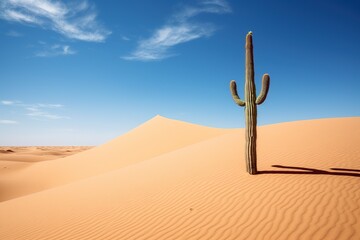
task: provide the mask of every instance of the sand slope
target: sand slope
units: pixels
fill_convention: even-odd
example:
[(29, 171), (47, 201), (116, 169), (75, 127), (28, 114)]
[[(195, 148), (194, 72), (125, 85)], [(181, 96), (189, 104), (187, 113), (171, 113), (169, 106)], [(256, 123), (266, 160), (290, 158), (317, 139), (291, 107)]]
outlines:
[(78, 153), (92, 148), (91, 146), (33, 146), (29, 147), (11, 146), (5, 147), (0, 147), (0, 163), (5, 162), (13, 162), (30, 163), (51, 160), (64, 157)]
[(128, 133), (113, 140), (103, 145), (75, 155), (64, 158), (51, 161), (42, 162), (38, 162), (20, 170), (15, 165), (16, 171), (12, 171), (12, 167), (10, 165), (4, 174), (0, 176), (0, 201), (5, 201), (10, 199), (64, 184), (77, 180), (103, 173), (109, 171), (153, 157), (197, 142), (229, 132), (230, 130), (205, 127), (169, 119), (160, 116), (156, 116), (142, 125)]
[[(92, 148), (88, 146), (29, 146), (25, 147), (15, 146), (8, 146), (4, 147), (0, 147), (0, 180), (0, 186), (5, 185), (1, 188), (0, 195), (0, 201), (7, 199), (6, 189), (10, 188), (11, 184), (3, 183), (2, 180), (8, 182), (9, 178), (11, 174), (18, 174), (19, 170), (26, 168), (30, 166), (36, 162), (46, 161), (60, 158), (72, 155)], [(12, 182), (15, 183), (16, 181)]]
[[(91, 163), (91, 152), (109, 161), (110, 167), (101, 171), (84, 174), (70, 182), (57, 180), (54, 186), (47, 185), (47, 190), (32, 193), (0, 203), (0, 239), (360, 239), (360, 118), (327, 119), (295, 122), (264, 126), (259, 128), (259, 142), (258, 155), (261, 174), (252, 177), (245, 172), (243, 129), (226, 130), (206, 128), (158, 117), (122, 137), (121, 144), (129, 144), (126, 148), (134, 150), (146, 141), (141, 141), (153, 132), (176, 132), (186, 139), (175, 146), (169, 143), (169, 138), (159, 138), (153, 148), (159, 149), (154, 153), (150, 147), (146, 154), (129, 159), (120, 159), (122, 146), (117, 144), (118, 138), (108, 144), (115, 149), (111, 152), (107, 151), (107, 144), (70, 157), (41, 163), (56, 161), (58, 166), (70, 164), (66, 161), (86, 163), (88, 158)], [(43, 169), (29, 167), (34, 174)], [(179, 135), (171, 141), (179, 141)], [(117, 165), (111, 161), (121, 161)], [(53, 177), (58, 180), (59, 173)], [(49, 182), (53, 181), (48, 174)], [(177, 131), (180, 126), (185, 128)]]

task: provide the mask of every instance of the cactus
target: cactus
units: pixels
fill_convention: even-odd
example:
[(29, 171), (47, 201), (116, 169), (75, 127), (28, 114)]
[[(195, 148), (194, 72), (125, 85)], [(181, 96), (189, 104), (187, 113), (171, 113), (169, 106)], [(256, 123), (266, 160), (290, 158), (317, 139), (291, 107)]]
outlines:
[(262, 80), (262, 87), (260, 95), (256, 99), (256, 91), (254, 79), (254, 66), (253, 53), (252, 34), (251, 30), (246, 36), (246, 40), (245, 49), (246, 53), (245, 68), (245, 101), (241, 100), (239, 96), (238, 96), (236, 83), (233, 79), (230, 83), (230, 88), (232, 96), (236, 104), (240, 106), (245, 107), (245, 135), (246, 145), (245, 152), (246, 168), (248, 173), (252, 175), (257, 174), (257, 165), (256, 142), (257, 134), (256, 130), (257, 122), (257, 105), (259, 105), (265, 101), (269, 89), (270, 79), (269, 74), (264, 74)]

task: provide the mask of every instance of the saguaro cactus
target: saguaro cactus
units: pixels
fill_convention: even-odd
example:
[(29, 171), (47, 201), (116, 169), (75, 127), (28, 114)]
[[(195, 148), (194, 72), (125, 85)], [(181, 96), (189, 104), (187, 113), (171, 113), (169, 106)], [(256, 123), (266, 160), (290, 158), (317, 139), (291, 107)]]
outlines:
[(269, 74), (264, 74), (262, 78), (262, 87), (260, 95), (256, 99), (256, 89), (254, 79), (254, 68), (253, 51), (252, 36), (252, 32), (249, 32), (246, 36), (246, 40), (245, 49), (246, 53), (245, 70), (245, 101), (241, 100), (239, 96), (238, 96), (236, 83), (233, 79), (230, 83), (230, 88), (232, 96), (236, 104), (240, 106), (245, 107), (245, 135), (246, 145), (245, 152), (246, 168), (248, 173), (252, 175), (257, 173), (257, 164), (256, 143), (257, 133), (256, 129), (257, 123), (257, 105), (259, 105), (265, 101), (269, 89), (270, 79)]

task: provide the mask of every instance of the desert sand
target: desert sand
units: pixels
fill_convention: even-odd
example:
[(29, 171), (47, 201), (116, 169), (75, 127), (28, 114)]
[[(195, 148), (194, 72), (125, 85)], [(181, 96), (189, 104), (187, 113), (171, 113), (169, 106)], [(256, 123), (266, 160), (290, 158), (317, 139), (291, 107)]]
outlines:
[(32, 146), (30, 147), (26, 146), (20, 147), (22, 146), (0, 146), (0, 162), (37, 162), (51, 160), (75, 154), (83, 151), (92, 148), (92, 146)]
[[(36, 162), (51, 160), (61, 158), (75, 154), (92, 148), (92, 146), (0, 146), (0, 176), (2, 176), (6, 173), (12, 172), (21, 169), (25, 168), (31, 165)], [(0, 198), (0, 202), (4, 199)], [(0, 190), (0, 196), (2, 195)]]
[(6, 168), (1, 170), (0, 181), (0, 239), (218, 239), (360, 239), (360, 117), (310, 120), (275, 124), (258, 127), (258, 166), (260, 174), (251, 176), (245, 171), (244, 148), (244, 129), (224, 129), (210, 128), (157, 116), (137, 128), (105, 144), (70, 156), (44, 161), (29, 161), (19, 168), (16, 160), (8, 160)]

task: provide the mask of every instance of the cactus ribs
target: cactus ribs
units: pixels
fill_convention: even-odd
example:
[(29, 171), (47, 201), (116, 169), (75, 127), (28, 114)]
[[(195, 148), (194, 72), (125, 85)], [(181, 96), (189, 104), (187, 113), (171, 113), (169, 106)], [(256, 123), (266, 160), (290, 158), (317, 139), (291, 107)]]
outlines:
[(256, 142), (257, 134), (256, 130), (257, 122), (257, 105), (261, 104), (265, 101), (269, 88), (270, 81), (270, 77), (268, 74), (264, 74), (262, 80), (262, 87), (260, 95), (256, 99), (256, 89), (254, 79), (254, 66), (253, 53), (252, 32), (249, 32), (246, 36), (246, 41), (245, 48), (246, 52), (245, 71), (245, 101), (241, 100), (239, 96), (238, 96), (236, 83), (233, 79), (230, 83), (230, 88), (232, 96), (236, 104), (242, 107), (245, 107), (245, 135), (246, 145), (245, 152), (246, 168), (248, 173), (252, 175), (257, 174), (257, 165)]

